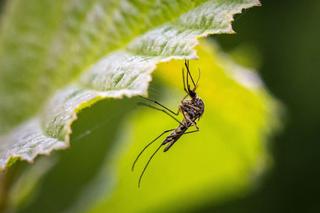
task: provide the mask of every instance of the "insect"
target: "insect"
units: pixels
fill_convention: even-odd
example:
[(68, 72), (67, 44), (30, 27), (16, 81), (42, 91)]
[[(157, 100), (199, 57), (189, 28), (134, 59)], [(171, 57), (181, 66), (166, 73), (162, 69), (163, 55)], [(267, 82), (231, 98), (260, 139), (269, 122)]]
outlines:
[[(204, 111), (204, 103), (201, 99), (197, 94), (196, 91), (200, 77), (200, 69), (199, 72), (199, 76), (196, 82), (194, 80), (191, 74), (189, 66), (189, 62), (187, 59), (184, 64), (186, 69), (182, 68), (182, 77), (184, 90), (187, 94), (185, 96), (181, 101), (179, 106), (177, 112), (175, 112), (163, 105), (157, 101), (147, 98), (140, 96), (144, 99), (154, 104), (154, 105), (146, 103), (140, 102), (138, 104), (163, 112), (168, 115), (180, 124), (177, 127), (173, 129), (166, 130), (157, 137), (147, 144), (141, 151), (138, 155), (133, 163), (132, 167), (132, 171), (134, 171), (135, 166), (138, 160), (142, 154), (145, 150), (162, 136), (167, 133), (171, 132), (162, 142), (160, 145), (149, 158), (139, 177), (138, 186), (140, 188), (142, 178), (145, 172), (151, 161), (156, 154), (161, 148), (161, 147), (165, 146), (163, 150), (165, 152), (169, 150), (180, 138), (183, 135), (193, 133), (199, 131), (197, 124)], [(176, 116), (178, 116), (181, 111), (183, 117), (182, 121), (179, 121)], [(187, 131), (192, 125), (196, 128), (195, 130)], [(192, 89), (189, 83), (190, 79), (193, 87)]]

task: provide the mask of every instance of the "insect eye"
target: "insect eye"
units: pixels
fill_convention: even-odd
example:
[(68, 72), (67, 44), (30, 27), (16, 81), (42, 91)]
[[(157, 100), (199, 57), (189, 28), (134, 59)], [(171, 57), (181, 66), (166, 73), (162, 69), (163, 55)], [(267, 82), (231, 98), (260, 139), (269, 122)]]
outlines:
[(195, 97), (196, 95), (196, 94), (193, 90), (189, 90), (189, 94), (191, 97)]

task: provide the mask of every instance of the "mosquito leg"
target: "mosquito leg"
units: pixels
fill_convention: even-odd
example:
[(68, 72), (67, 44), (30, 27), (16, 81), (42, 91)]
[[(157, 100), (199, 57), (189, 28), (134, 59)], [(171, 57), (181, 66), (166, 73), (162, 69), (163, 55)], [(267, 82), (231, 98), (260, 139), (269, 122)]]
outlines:
[[(167, 146), (165, 147), (164, 152), (166, 152), (173, 146), (176, 141), (172, 143), (171, 143)], [(189, 131), (182, 134), (183, 135), (193, 133), (200, 131), (201, 130), (197, 128), (196, 130)]]
[[(138, 188), (140, 188), (142, 178), (145, 173), (145, 172), (151, 161), (155, 155), (160, 149), (163, 145), (164, 144), (161, 144), (150, 157), (143, 170), (139, 178), (138, 184)], [(160, 137), (167, 132), (172, 131), (175, 129), (170, 129), (172, 130), (167, 130), (164, 132), (159, 136), (151, 142), (141, 151), (136, 160), (134, 163), (135, 164), (137, 160), (145, 149), (150, 145), (156, 140)], [(200, 131), (201, 130), (197, 129), (195, 130), (186, 132), (183, 134), (188, 134)], [(171, 146), (167, 147), (165, 151), (169, 151), (168, 150), (173, 144)], [(134, 164), (133, 167), (131, 168), (134, 168)]]
[(163, 112), (172, 118), (176, 121), (181, 125), (185, 125), (183, 124), (175, 117), (171, 114), (166, 111), (167, 110), (161, 109), (156, 107), (142, 102), (138, 102), (138, 105), (149, 107), (156, 110)]
[(175, 112), (172, 110), (163, 105), (162, 104), (155, 100), (150, 99), (142, 96), (138, 96), (146, 100), (154, 103), (167, 110), (171, 113), (175, 115), (179, 115), (179, 110), (176, 112)]
[[(185, 100), (189, 95), (188, 93), (187, 95), (185, 95), (181, 101), (181, 102)], [(179, 111), (180, 111), (180, 110), (179, 109)]]
[[(195, 126), (196, 126), (197, 129), (199, 129), (195, 122), (193, 121), (189, 118), (182, 112), (182, 114), (185, 120), (191, 123)], [(182, 111), (183, 111), (183, 110), (182, 109)]]
[(162, 133), (146, 145), (140, 152), (136, 158), (132, 166), (131, 170), (133, 171), (136, 163), (144, 151), (152, 144), (163, 135), (168, 132), (175, 130), (176, 129), (171, 129), (167, 130)]
[(155, 155), (160, 149), (163, 145), (164, 144), (161, 144), (150, 157), (143, 170), (139, 178), (138, 184), (138, 188), (140, 188), (142, 178), (148, 166)]
[(186, 134), (194, 133), (200, 131), (200, 129), (198, 128), (195, 130), (189, 131), (184, 133), (183, 135)]
[(196, 122), (193, 122), (194, 125), (197, 130), (199, 131), (199, 127), (198, 127)]

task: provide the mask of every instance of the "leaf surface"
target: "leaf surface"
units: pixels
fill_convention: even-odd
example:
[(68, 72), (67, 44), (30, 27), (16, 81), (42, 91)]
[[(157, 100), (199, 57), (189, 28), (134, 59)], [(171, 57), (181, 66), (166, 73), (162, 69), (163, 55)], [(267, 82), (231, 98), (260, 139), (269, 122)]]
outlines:
[(157, 63), (173, 59), (195, 58), (196, 54), (193, 48), (197, 43), (197, 38), (215, 33), (232, 33), (231, 24), (233, 15), (245, 8), (260, 4), (257, 0), (181, 1), (149, 1), (145, 3), (138, 1), (115, 0), (105, 1), (99, 0), (89, 1), (71, 0), (43, 1), (33, 0), (26, 1), (20, 0), (8, 1), (1, 21), (0, 50), (0, 168), (4, 169), (19, 159), (31, 162), (40, 154), (49, 154), (54, 150), (68, 148), (71, 131), (71, 125), (79, 111), (102, 99), (111, 98), (131, 97), (140, 94), (146, 94), (147, 88), (151, 78), (151, 73), (155, 68)]
[[(158, 136), (165, 130), (177, 127), (178, 123), (162, 112), (147, 108), (142, 108), (130, 118), (129, 134), (118, 142), (123, 145), (118, 149), (114, 162), (106, 164), (106, 168), (113, 168), (112, 173), (104, 172), (104, 178), (110, 180), (111, 176), (115, 179), (112, 189), (106, 190), (105, 195), (88, 211), (94, 213), (111, 211), (120, 212), (188, 212), (198, 206), (204, 206), (208, 203), (219, 202), (248, 192), (255, 184), (257, 179), (270, 164), (266, 143), (271, 132), (277, 125), (277, 111), (278, 105), (265, 89), (263, 83), (254, 71), (235, 64), (214, 45), (204, 42), (198, 48), (199, 60), (190, 61), (192, 73), (196, 80), (198, 76), (198, 68), (202, 71), (197, 91), (205, 104), (205, 111), (198, 124), (200, 132), (182, 136), (169, 151), (164, 153), (162, 148), (155, 156), (142, 180), (141, 188), (138, 188), (138, 180), (142, 170), (149, 158), (169, 133), (160, 138), (157, 142), (147, 149), (138, 162), (134, 172), (130, 170), (133, 162), (137, 155), (150, 141)], [(155, 73), (155, 77), (161, 80), (166, 87), (159, 97), (159, 87), (151, 87), (149, 92), (154, 98), (175, 111), (180, 101), (185, 95), (182, 84), (181, 69), (184, 65), (179, 61), (174, 61), (169, 63), (161, 64)], [(95, 191), (94, 186), (91, 190)]]
[[(183, 136), (167, 153), (160, 152), (156, 155), (143, 179), (140, 190), (137, 186), (139, 175), (148, 158), (166, 136), (160, 139), (144, 153), (138, 163), (134, 173), (130, 169), (135, 158), (144, 146), (163, 131), (177, 126), (177, 122), (163, 113), (147, 108), (137, 107), (136, 103), (143, 100), (134, 98), (117, 100), (107, 99), (80, 113), (79, 118), (73, 126), (72, 147), (68, 152), (62, 152), (58, 162), (43, 178), (29, 204), (18, 212), (48, 212), (183, 212), (210, 203), (217, 203), (246, 193), (255, 186), (256, 180), (270, 165), (270, 161), (267, 148), (267, 140), (277, 123), (277, 102), (269, 95), (257, 74), (252, 70), (237, 65), (222, 53), (216, 46), (203, 41), (197, 50), (200, 60), (190, 60), (192, 75), (197, 78), (199, 67), (201, 71), (198, 93), (205, 103), (205, 113), (198, 123), (201, 132)], [(159, 65), (149, 89), (149, 96), (175, 110), (184, 94), (181, 79), (181, 69), (183, 64), (180, 60)], [(24, 186), (30, 186), (27, 181)]]

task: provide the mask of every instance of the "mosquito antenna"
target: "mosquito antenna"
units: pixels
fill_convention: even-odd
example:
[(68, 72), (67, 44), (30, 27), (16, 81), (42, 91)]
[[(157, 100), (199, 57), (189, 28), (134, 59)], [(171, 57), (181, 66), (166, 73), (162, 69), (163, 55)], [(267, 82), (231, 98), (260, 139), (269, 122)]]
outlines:
[(188, 93), (187, 89), (186, 88), (185, 77), (185, 73), (184, 75), (185, 71), (183, 67), (182, 69), (182, 75), (183, 85), (184, 91)]
[(155, 155), (160, 149), (163, 145), (164, 144), (161, 144), (150, 157), (143, 170), (139, 178), (138, 184), (138, 188), (140, 188), (142, 178), (148, 166)]
[[(186, 82), (188, 91), (190, 90), (190, 87), (188, 79), (189, 79), (189, 73), (187, 70)], [(188, 71), (188, 66), (187, 69)], [(190, 92), (186, 92), (188, 93)], [(186, 64), (186, 66), (187, 66), (187, 65)]]
[(172, 131), (175, 129), (170, 129), (168, 130), (167, 130), (162, 133), (146, 145), (140, 152), (136, 158), (132, 166), (131, 170), (134, 171), (134, 168), (136, 163), (144, 151), (152, 144), (163, 135), (168, 132)]
[(201, 73), (200, 68), (198, 68), (198, 78), (196, 84), (196, 86), (195, 89), (198, 85), (198, 83), (200, 79)]
[[(187, 60), (185, 60), (185, 64), (187, 71), (187, 72), (191, 79), (194, 86), (195, 88), (196, 86), (196, 85), (193, 79), (189, 69), (189, 61)], [(188, 81), (188, 78), (187, 79)]]

